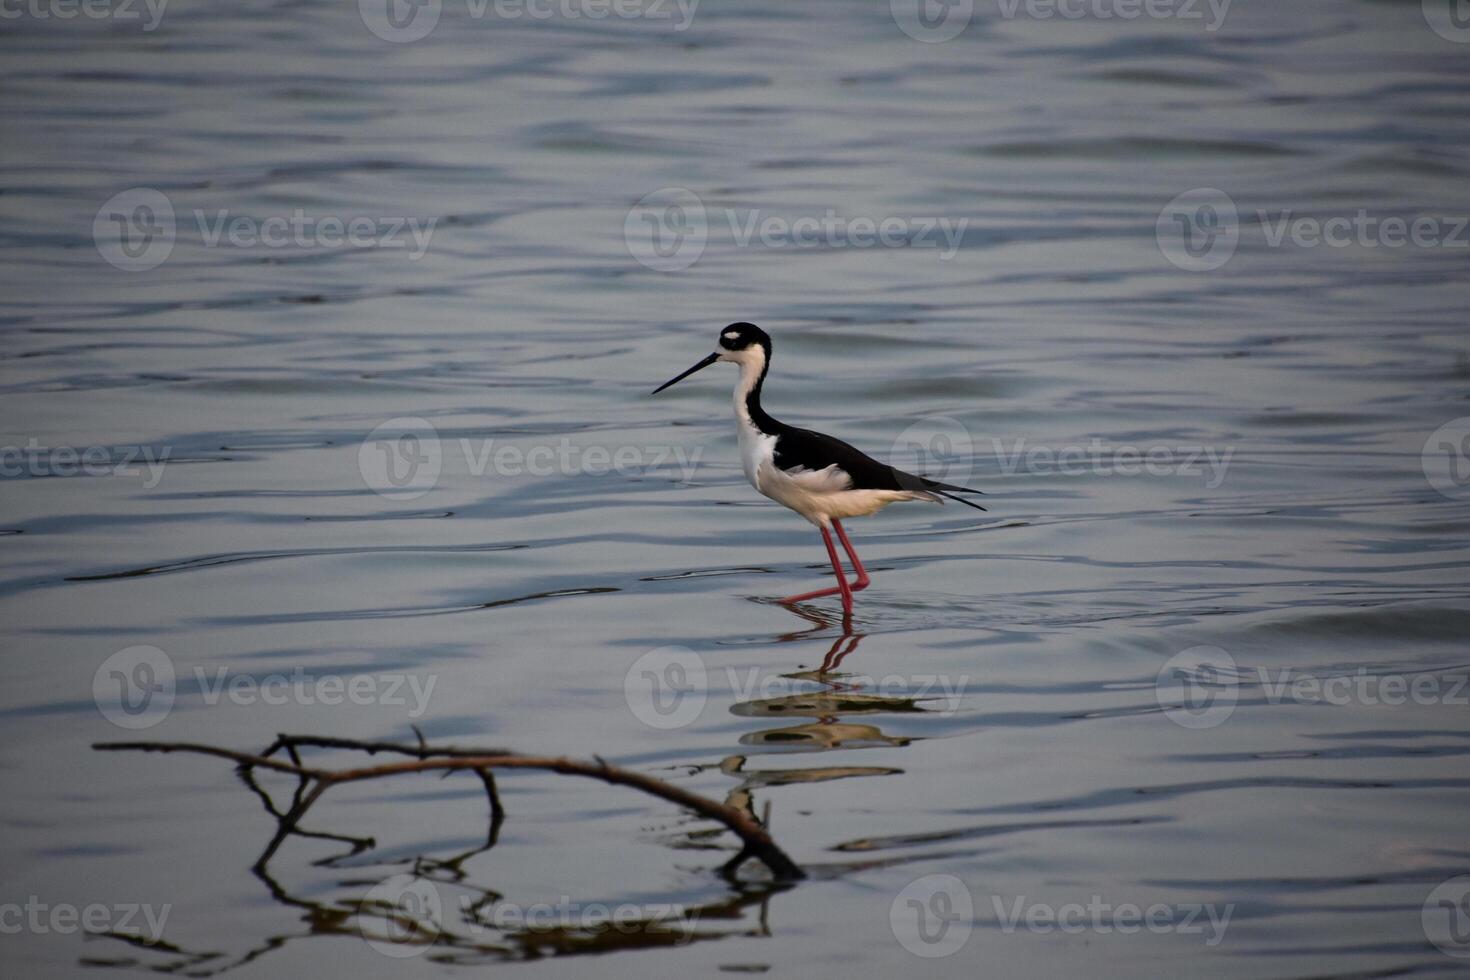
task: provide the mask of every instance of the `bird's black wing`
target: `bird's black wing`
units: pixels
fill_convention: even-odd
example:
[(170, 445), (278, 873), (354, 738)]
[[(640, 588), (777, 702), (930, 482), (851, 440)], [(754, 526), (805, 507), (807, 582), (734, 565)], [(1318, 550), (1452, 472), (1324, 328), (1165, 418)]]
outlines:
[(850, 477), (853, 489), (909, 491), (936, 493), (980, 510), (986, 509), (952, 494), (959, 493), (983, 493), (977, 490), (949, 484), (908, 473), (878, 461), (839, 439), (819, 432), (783, 425), (775, 445), (773, 462), (781, 470), (800, 468), (816, 471), (835, 464)]

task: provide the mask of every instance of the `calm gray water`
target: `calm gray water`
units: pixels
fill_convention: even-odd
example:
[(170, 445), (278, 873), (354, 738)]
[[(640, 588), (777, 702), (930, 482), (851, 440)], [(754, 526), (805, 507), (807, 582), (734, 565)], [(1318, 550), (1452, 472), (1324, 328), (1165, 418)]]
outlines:
[[(1470, 767), (1470, 343), (1467, 338), (1470, 32), (1414, 2), (1238, 0), (1125, 21), (1092, 2), (1076, 20), (997, 0), (927, 10), (878, 2), (631, 4), (600, 20), (585, 6), (434, 3), (387, 18), (383, 3), (171, 0), (155, 24), (144, 3), (98, 20), (40, 0), (1, 21), (0, 249), (3, 684), (0, 688), (0, 914), (7, 976), (60, 977), (154, 970), (243, 977), (419, 977), (543, 966), (559, 978), (761, 972), (787, 976), (1303, 976), (1455, 973), (1470, 963)], [(139, 738), (261, 749), (279, 732), (412, 740), (414, 724), (433, 741), (603, 758), (760, 813), (809, 879), (775, 886), (751, 863), (735, 884), (718, 874), (734, 838), (660, 800), (590, 781), (518, 771), (499, 777), (507, 818), (487, 851), (485, 794), (475, 778), (418, 776), (333, 790), (307, 827), (377, 844), (294, 838), (254, 877), (273, 823), (223, 760), (92, 752), (92, 742)], [(845, 628), (833, 599), (792, 611), (769, 600), (826, 584), (816, 531), (743, 483), (722, 364), (653, 399), (647, 391), (708, 352), (721, 325), (742, 318), (775, 335), (772, 413), (986, 490), (988, 512), (910, 503), (849, 526), (874, 579)], [(382, 897), (407, 873), (440, 904), (434, 946), (368, 943), (391, 927)], [(600, 906), (671, 916), (672, 928), (580, 929)], [(562, 907), (528, 930), (513, 920), (539, 904)]]

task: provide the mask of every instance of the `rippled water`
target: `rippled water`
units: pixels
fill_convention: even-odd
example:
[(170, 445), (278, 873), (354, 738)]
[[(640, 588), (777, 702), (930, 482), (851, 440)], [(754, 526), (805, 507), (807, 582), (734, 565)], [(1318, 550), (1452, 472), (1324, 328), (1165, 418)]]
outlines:
[[(1470, 469), (1466, 417), (1470, 361), (1465, 324), (1470, 48), (1432, 32), (1418, 3), (1235, 1), (1218, 31), (1199, 19), (1049, 20), (985, 2), (952, 41), (916, 40), (884, 3), (703, 3), (690, 19), (474, 16), (451, 0), (426, 38), (388, 43), (367, 30), (354, 3), (171, 2), (159, 22), (23, 17), (4, 20), (0, 214), (3, 617), (3, 903), (167, 909), (160, 944), (87, 936), (43, 917), (4, 941), (17, 976), (76, 976), (81, 967), (271, 976), (415, 976), (561, 954), (556, 975), (818, 974), (1327, 976), (1463, 969), (1454, 877), (1467, 873)], [(809, 879), (773, 886), (750, 864), (735, 884), (717, 874), (735, 845), (713, 825), (636, 792), (541, 773), (501, 776), (507, 819), (486, 851), (486, 795), (476, 779), (418, 777), (336, 790), (313, 810), (309, 829), (376, 841), (351, 857), (342, 842), (294, 838), (254, 877), (272, 822), (221, 760), (93, 753), (90, 743), (134, 737), (261, 749), (279, 732), (412, 740), (414, 724), (432, 741), (604, 758), (760, 813)], [(813, 529), (744, 485), (728, 413), (729, 374), (713, 369), (654, 399), (646, 392), (707, 352), (720, 325), (756, 320), (777, 338), (767, 406), (780, 418), (834, 432), (879, 456), (924, 461), (986, 490), (988, 513), (910, 504), (849, 528), (875, 579), (846, 628), (832, 599), (792, 611), (768, 600), (823, 585), (823, 549)], [(457, 910), (485, 896), (510, 909), (561, 902), (684, 908), (689, 934), (473, 927)], [(411, 959), (386, 956), (359, 935), (387, 926), (362, 900), (382, 878), (415, 870), (443, 899), (446, 937)], [(119, 715), (107, 658), (138, 646), (161, 649), (177, 674), (171, 712)], [(1432, 218), (1434, 242), (1314, 245), (1299, 220)], [(175, 210), (175, 234), (122, 252), (109, 227), (166, 228), (135, 187)], [(301, 209), (308, 245), (254, 243), (249, 232)], [(322, 218), (373, 222), (362, 247), (321, 245)], [(890, 247), (865, 247), (859, 220), (900, 219)], [(1104, 908), (1079, 930), (1046, 925), (1071, 904)], [(1162, 927), (1126, 932), (1129, 905), (1158, 908)]]

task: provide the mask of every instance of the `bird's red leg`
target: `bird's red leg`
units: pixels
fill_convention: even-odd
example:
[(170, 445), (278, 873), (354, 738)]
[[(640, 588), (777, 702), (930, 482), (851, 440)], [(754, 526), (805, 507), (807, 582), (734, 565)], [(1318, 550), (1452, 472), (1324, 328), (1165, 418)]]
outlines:
[(850, 615), (852, 608), (851, 592), (843, 573), (841, 563), (835, 546), (827, 529), (820, 528), (838, 584), (836, 588), (829, 588), (798, 595), (787, 597), (779, 601), (785, 604), (789, 604), (840, 593), (842, 597), (844, 611)]
[(850, 591), (855, 593), (864, 589), (870, 584), (870, 579), (864, 567), (846, 534), (839, 520), (833, 518), (832, 523), (856, 573), (856, 580), (850, 584)]

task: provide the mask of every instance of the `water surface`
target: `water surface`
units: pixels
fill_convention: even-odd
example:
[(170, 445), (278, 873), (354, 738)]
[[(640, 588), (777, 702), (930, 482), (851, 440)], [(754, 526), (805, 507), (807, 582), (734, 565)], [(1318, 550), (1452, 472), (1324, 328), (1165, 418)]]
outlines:
[[(1285, 976), (1451, 972), (1464, 964), (1432, 944), (1421, 917), (1435, 887), (1470, 870), (1466, 839), (1470, 488), (1420, 458), (1434, 430), (1467, 414), (1466, 240), (1425, 247), (1271, 245), (1274, 220), (1467, 215), (1469, 48), (1431, 32), (1418, 3), (1236, 1), (1218, 30), (1184, 20), (1008, 19), (986, 2), (952, 41), (916, 41), (880, 2), (702, 4), (691, 20), (474, 17), (451, 1), (427, 38), (391, 44), (368, 31), (354, 3), (171, 3), (154, 31), (118, 21), (7, 19), (0, 150), (1, 442), (42, 460), (0, 480), (4, 902), (167, 906), (162, 945), (32, 927), (6, 939), (6, 961), (27, 977), (155, 970), (246, 976), (431, 976), (558, 956), (557, 976), (989, 974)], [(554, 774), (506, 773), (499, 782), (508, 817), (487, 851), (485, 794), (476, 779), (420, 777), (333, 791), (310, 828), (377, 842), (288, 841), (262, 880), (248, 871), (273, 829), (257, 801), (220, 760), (93, 753), (91, 742), (136, 737), (263, 748), (279, 731), (412, 740), (414, 725), (431, 741), (602, 757), (760, 813), (810, 878), (793, 886), (718, 875), (732, 838), (656, 799)], [(723, 323), (757, 321), (777, 337), (768, 409), (897, 460), (932, 447), (931, 463), (986, 490), (988, 513), (909, 504), (850, 527), (874, 579), (846, 627), (830, 599), (796, 613), (768, 600), (822, 585), (825, 558), (814, 530), (744, 485), (728, 413), (729, 374), (713, 369), (654, 399), (646, 392), (706, 353)], [(461, 902), (681, 905), (693, 936), (448, 928), (454, 934), (415, 958), (386, 957), (359, 934), (384, 923), (362, 901), (378, 881), (404, 872), (433, 883), (456, 921)], [(312, 219), (434, 222), (426, 248), (275, 246), (211, 238), (221, 211), (252, 226), (299, 210)], [(172, 711), (147, 730), (118, 728), (94, 703), (94, 680), (107, 658), (137, 645), (163, 650), (178, 674)], [(148, 271), (109, 265), (92, 238), (104, 202), (133, 187), (164, 194), (178, 219), (169, 257)], [(1239, 211), (1239, 247), (1219, 269), (1179, 269), (1156, 233), (1168, 202), (1197, 188), (1223, 192)], [(1223, 932), (1008, 929), (1009, 909), (1102, 904), (1231, 909)], [(835, 216), (963, 228), (953, 248), (741, 240), (749, 219), (821, 219)], [(959, 951), (921, 960), (894, 933), (910, 884), (959, 878), (974, 910), (951, 916)], [(650, 269), (646, 214), (677, 231), (671, 187), (691, 191), (706, 211), (706, 244), (687, 269)], [(628, 692), (694, 656), (704, 702), (675, 728)], [(295, 693), (358, 677), (403, 688), (335, 706)], [(386, 483), (378, 437), (399, 462), (426, 461), (401, 492)], [(1390, 677), (1435, 693), (1394, 703)], [(1352, 680), (1345, 697), (1306, 696), (1335, 677)], [(57, 450), (102, 450), (85, 473)], [(251, 684), (286, 677), (284, 704)]]

